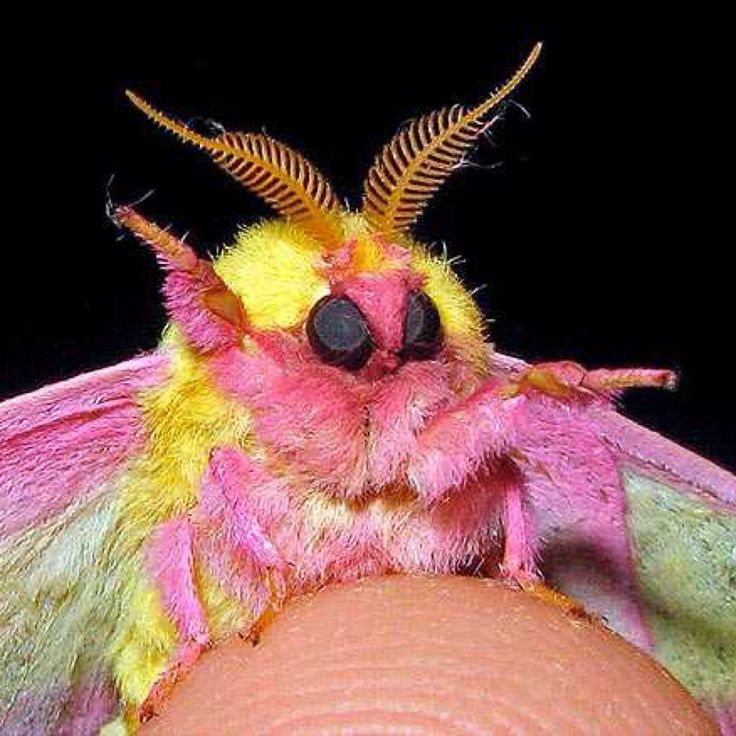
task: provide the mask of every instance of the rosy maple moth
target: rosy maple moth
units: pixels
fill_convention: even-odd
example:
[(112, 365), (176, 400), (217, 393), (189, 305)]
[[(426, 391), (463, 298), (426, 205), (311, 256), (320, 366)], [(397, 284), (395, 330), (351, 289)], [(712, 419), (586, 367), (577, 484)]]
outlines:
[(536, 46), (516, 73), (478, 106), (439, 109), (406, 125), (381, 151), (366, 177), (361, 211), (348, 211), (316, 167), (286, 145), (262, 133), (199, 131), (164, 115), (132, 92), (127, 96), (152, 121), (206, 153), (231, 176), (270, 204), (281, 217), (241, 229), (234, 242), (212, 261), (129, 206), (111, 206), (111, 217), (151, 247), (165, 271), (164, 300), (170, 321), (156, 350), (121, 364), (74, 378), (0, 404), (0, 729), (3, 734), (131, 733), (205, 648), (234, 631), (247, 631), (289, 597), (333, 582), (386, 573), (455, 573), (470, 569), (507, 578), (531, 589), (542, 578), (605, 619), (611, 627), (658, 658), (734, 732), (736, 672), (736, 477), (620, 416), (614, 401), (623, 388), (672, 385), (669, 370), (587, 370), (572, 362), (531, 365), (493, 351), (479, 309), (446, 260), (410, 236), (411, 225), (489, 125), (490, 114), (527, 74), (541, 50)]

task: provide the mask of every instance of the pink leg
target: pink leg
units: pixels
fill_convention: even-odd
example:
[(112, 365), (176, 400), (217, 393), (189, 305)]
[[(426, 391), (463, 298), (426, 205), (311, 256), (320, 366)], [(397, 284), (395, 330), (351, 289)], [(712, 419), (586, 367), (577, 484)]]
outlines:
[(196, 590), (193, 562), (194, 527), (189, 517), (181, 516), (165, 522), (156, 529), (147, 550), (147, 561), (157, 586), (165, 611), (177, 628), (180, 642), (167, 669), (159, 678), (139, 710), (140, 720), (147, 720), (156, 712), (176, 682), (190, 670), (209, 641), (209, 634), (205, 614)]
[(584, 387), (599, 391), (608, 391), (632, 388), (658, 388), (675, 389), (677, 384), (677, 374), (671, 370), (655, 369), (600, 369), (587, 372), (583, 383)]
[(287, 511), (287, 496), (283, 483), (237, 448), (227, 447), (214, 450), (202, 482), (202, 495), (198, 511), (202, 522), (205, 554), (217, 577), (231, 588), (234, 593), (254, 607), (256, 615), (260, 615), (268, 604), (283, 597), (285, 565), (279, 553), (264, 531)]
[(147, 551), (147, 560), (157, 585), (165, 610), (176, 626), (182, 641), (205, 644), (210, 640), (204, 612), (198, 597), (194, 579), (193, 558), (194, 528), (190, 519), (184, 516), (180, 516), (163, 523), (155, 532)]
[(534, 553), (528, 521), (524, 512), (521, 483), (513, 482), (508, 485), (504, 499), (504, 512), (503, 521), (505, 536), (504, 554), (502, 566), (503, 575), (522, 583), (536, 581), (540, 577), (534, 561)]
[(536, 550), (532, 541), (534, 537), (530, 522), (524, 510), (523, 487), (518, 478), (507, 485), (504, 501), (503, 521), (505, 536), (504, 554), (501, 569), (502, 577), (512, 580), (516, 583), (527, 593), (550, 605), (554, 605), (577, 618), (592, 618), (579, 602), (545, 585), (542, 576), (535, 563)]
[(505, 454), (511, 447), (525, 397), (503, 398), (504, 387), (492, 379), (467, 399), (454, 407), (439, 414), (418, 436), (416, 451), (409, 460), (407, 475), (414, 488), (429, 503), (436, 501), (452, 488), (460, 488), (465, 480), (477, 472), (488, 458)]
[(589, 371), (573, 361), (559, 361), (533, 365), (521, 376), (518, 386), (519, 391), (535, 389), (551, 396), (566, 398), (574, 396), (576, 392), (587, 390), (600, 393), (613, 392), (633, 388), (675, 388), (677, 381), (677, 374), (670, 370), (652, 369), (600, 369)]

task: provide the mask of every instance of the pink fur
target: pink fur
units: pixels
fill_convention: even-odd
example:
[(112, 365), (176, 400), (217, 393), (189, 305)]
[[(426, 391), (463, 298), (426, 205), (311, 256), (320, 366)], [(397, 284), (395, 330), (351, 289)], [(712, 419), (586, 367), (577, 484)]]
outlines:
[(194, 526), (188, 517), (180, 516), (167, 520), (156, 529), (148, 544), (147, 553), (148, 566), (162, 600), (163, 607), (175, 625), (183, 643), (206, 644), (209, 640), (209, 634), (204, 612), (196, 592), (193, 562)]
[(288, 498), (282, 481), (272, 475), (236, 448), (224, 447), (214, 451), (202, 481), (202, 496), (197, 512), (199, 523), (199, 547), (212, 570), (230, 590), (253, 605), (256, 610), (262, 610), (274, 592), (269, 585), (280, 587), (285, 570), (281, 555), (263, 531), (286, 517)]
[(380, 488), (394, 481), (411, 456), (417, 452), (417, 435), (424, 427), (429, 419), (456, 398), (448, 383), (452, 373), (445, 364), (439, 361), (423, 361), (408, 364), (401, 370), (377, 384), (371, 394), (368, 406), (370, 431), (367, 450), (368, 458), (367, 469), (370, 485), (374, 488)]
[[(253, 356), (234, 349), (214, 357), (210, 365), (220, 387), (255, 409), (256, 435), (296, 471), (307, 473), (314, 485), (348, 497), (362, 495), (367, 489), (381, 487), (392, 479), (403, 462), (409, 465), (409, 480), (430, 503), (479, 468), (486, 458), (504, 452), (512, 440), (514, 420), (524, 399), (503, 400), (497, 393), (498, 384), (488, 383), (473, 396), (460, 399), (452, 388), (455, 380), (453, 365), (433, 360), (424, 365), (411, 364), (379, 381), (367, 382), (340, 369), (321, 364), (297, 339), (282, 335), (273, 335), (260, 339), (261, 351)], [(438, 408), (449, 408), (440, 418)]]
[(167, 274), (163, 288), (167, 312), (180, 327), (189, 341), (203, 352), (209, 352), (239, 343), (243, 335), (242, 329), (212, 312), (203, 301), (207, 293), (214, 290), (224, 291), (224, 286), (208, 263), (206, 268), (199, 268), (194, 271), (172, 270)]
[(0, 404), (0, 508), (0, 538), (30, 526), (43, 523), (72, 503), (100, 492), (106, 482), (125, 467), (127, 461), (141, 449), (145, 440), (137, 397), (140, 392), (161, 382), (167, 371), (168, 359), (162, 351), (105, 369), (77, 377)]
[(366, 317), (372, 336), (381, 349), (396, 352), (402, 348), (404, 321), (408, 292), (421, 286), (421, 279), (409, 269), (398, 269), (383, 273), (368, 273), (355, 276), (333, 287), (333, 293), (347, 296), (350, 300), (354, 302)]
[(87, 678), (73, 690), (64, 710), (64, 714), (55, 732), (55, 736), (78, 736), (82, 734), (93, 734), (98, 732), (100, 728), (115, 717), (117, 708), (117, 699), (113, 682), (109, 677), (100, 676)]
[(523, 491), (521, 479), (517, 477), (511, 482), (503, 498), (504, 509), (503, 520), (503, 526), (505, 534), (505, 540), (502, 570), (505, 575), (517, 580), (538, 578), (539, 574), (535, 562), (535, 546), (534, 541), (538, 539), (538, 535), (532, 532), (532, 526), (523, 497)]
[(434, 502), (451, 489), (459, 487), (465, 478), (475, 473), (489, 457), (502, 455), (511, 448), (525, 397), (521, 396), (511, 399), (503, 399), (499, 394), (499, 384), (494, 381), (487, 381), (476, 393), (453, 406), (432, 421), (417, 438), (417, 452), (410, 458), (407, 474), (410, 482), (420, 496), (428, 502)]
[(211, 364), (215, 377), (223, 388), (254, 408), (256, 431), (259, 439), (291, 465), (295, 471), (308, 474), (318, 487), (330, 488), (345, 495), (357, 495), (364, 490), (365, 471), (364, 440), (365, 418), (361, 393), (354, 377), (339, 369), (322, 364), (301, 345), (288, 336), (278, 336), (257, 355), (247, 355), (238, 350), (228, 351), (215, 358)]
[(556, 584), (574, 596), (586, 600), (592, 609), (606, 616), (613, 626), (639, 645), (651, 650), (651, 636), (645, 623), (638, 599), (634, 566), (627, 534), (625, 496), (622, 491), (617, 458), (602, 439), (590, 412), (601, 410), (600, 400), (557, 401), (535, 393), (527, 403), (527, 420), (520, 431), (517, 446), (522, 458), (521, 466), (529, 509), (539, 536), (543, 540), (540, 551), (547, 573)]

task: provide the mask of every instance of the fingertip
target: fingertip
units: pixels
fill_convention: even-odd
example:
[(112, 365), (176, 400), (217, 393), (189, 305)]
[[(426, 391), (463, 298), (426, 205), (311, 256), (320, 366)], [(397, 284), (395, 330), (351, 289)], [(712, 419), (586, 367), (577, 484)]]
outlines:
[(391, 733), (444, 734), (490, 733), (541, 734), (557, 733), (718, 734), (718, 730), (695, 700), (653, 660), (601, 626), (499, 583), (472, 578), (394, 576), (329, 588), (291, 603), (265, 632), (256, 648), (235, 636), (205, 656), (187, 681), (181, 684), (162, 713), (143, 727), (144, 736), (191, 735)]

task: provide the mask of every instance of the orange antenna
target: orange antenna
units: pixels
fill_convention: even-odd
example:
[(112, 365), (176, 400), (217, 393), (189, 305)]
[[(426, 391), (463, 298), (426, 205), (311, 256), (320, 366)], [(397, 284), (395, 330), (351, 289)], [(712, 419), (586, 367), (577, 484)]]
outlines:
[(325, 177), (299, 153), (267, 135), (238, 132), (224, 132), (214, 137), (204, 136), (159, 111), (132, 91), (126, 91), (127, 98), (152, 121), (182, 140), (208, 152), (214, 161), (234, 178), (264, 200), (280, 214), (299, 224), (329, 249), (341, 244), (341, 235), (335, 215), (339, 207), (338, 201)]
[(417, 219), (433, 196), (454, 170), (487, 126), (486, 115), (519, 85), (536, 61), (541, 51), (541, 43), (537, 43), (517, 71), (484, 101), (470, 110), (458, 105), (435, 111), (414, 121), (394, 136), (377, 157), (364, 182), (363, 211), (373, 228), (390, 237), (406, 231)]

